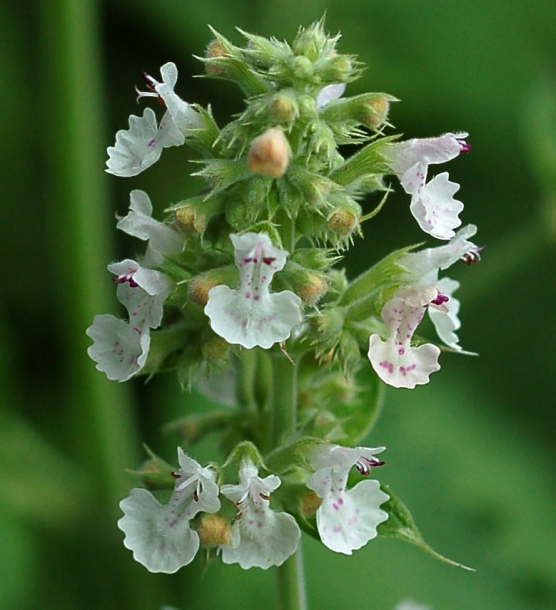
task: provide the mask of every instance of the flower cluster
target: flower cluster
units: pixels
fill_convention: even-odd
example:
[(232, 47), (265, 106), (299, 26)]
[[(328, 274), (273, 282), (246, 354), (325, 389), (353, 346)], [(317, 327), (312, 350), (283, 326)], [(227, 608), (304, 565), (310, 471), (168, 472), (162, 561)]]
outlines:
[[(222, 128), (208, 109), (185, 101), (176, 93), (179, 75), (173, 62), (161, 66), (161, 81), (145, 74), (147, 91), (137, 91), (141, 103), (159, 102), (165, 109), (160, 120), (149, 106), (141, 116), (130, 116), (128, 129), (117, 132), (115, 146), (108, 148), (107, 171), (116, 176), (132, 178), (158, 162), (164, 148), (186, 146), (197, 160), (195, 176), (206, 182), (203, 192), (170, 206), (162, 222), (154, 218), (151, 201), (145, 191), (131, 190), (129, 213), (117, 219), (117, 228), (147, 243), (144, 256), (108, 265), (117, 285), (117, 298), (127, 311), (127, 319), (98, 315), (87, 332), (94, 342), (88, 353), (110, 380), (125, 381), (140, 374), (174, 371), (183, 387), (199, 389), (224, 407), (202, 414), (188, 412), (172, 426), (188, 449), (207, 434), (218, 432), (226, 462), (203, 467), (179, 449), (179, 468), (163, 486), (168, 496), (163, 503), (159, 486), (135, 490), (120, 504), (125, 516), (118, 523), (136, 560), (154, 572), (173, 572), (192, 561), (200, 548), (211, 549), (225, 562), (264, 569), (280, 565), (296, 551), (303, 529), (336, 553), (351, 554), (391, 526), (387, 521), (401, 505), (373, 478), (349, 484), (354, 470), (365, 476), (383, 463), (375, 456), (385, 449), (359, 446), (377, 418), (381, 382), (401, 389), (428, 383), (431, 374), (439, 369), (440, 346), (416, 336), (417, 330), (427, 311), (442, 348), (465, 354), (458, 342), (459, 302), (453, 295), (460, 283), (441, 274), (457, 262), (478, 262), (480, 248), (470, 241), (477, 229), (471, 224), (458, 229), (463, 205), (453, 197), (459, 188), (444, 172), (428, 179), (429, 166), (447, 162), (470, 150), (463, 133), (403, 141), (387, 133), (393, 96), (380, 92), (348, 96), (349, 84), (362, 74), (357, 58), (337, 52), (338, 37), (329, 37), (321, 21), (299, 32), (292, 45), (246, 33), (247, 45), (238, 47), (216, 32), (203, 60), (208, 76), (235, 82), (246, 95), (245, 110)], [(337, 265), (346, 250), (364, 235), (363, 226), (384, 207), (392, 175), (411, 198), (408, 209), (427, 236), (443, 241), (439, 246), (397, 249), (352, 281)], [(359, 371), (365, 366), (371, 384), (363, 401)], [(376, 208), (366, 211), (366, 195), (382, 197)], [(237, 473), (229, 474), (230, 462), (238, 463)], [(142, 480), (149, 487), (153, 482), (143, 473)]]
[[(239, 466), (239, 483), (218, 485), (215, 469), (201, 465), (178, 448), (179, 471), (173, 473), (175, 485), (168, 503), (163, 505), (146, 489), (136, 487), (120, 505), (124, 515), (117, 524), (125, 534), (124, 545), (133, 551), (134, 558), (152, 572), (172, 573), (191, 562), (201, 546), (215, 550), (226, 564), (238, 563), (244, 569), (255, 567), (264, 569), (280, 565), (297, 550), (301, 532), (292, 514), (271, 508), (271, 494), (281, 486), (281, 478), (272, 474), (262, 479), (250, 456), (244, 456)], [(306, 482), (307, 488), (315, 492), (321, 502), (316, 514), (317, 529), (323, 543), (333, 551), (349, 554), (377, 536), (377, 526), (389, 517), (379, 506), (390, 497), (381, 490), (376, 480), (361, 481), (352, 489), (347, 488), (348, 473), (354, 465), (362, 475), (368, 475), (372, 467), (384, 464), (373, 456), (385, 448), (350, 448), (322, 444), (309, 451), (308, 461), (314, 472)]]

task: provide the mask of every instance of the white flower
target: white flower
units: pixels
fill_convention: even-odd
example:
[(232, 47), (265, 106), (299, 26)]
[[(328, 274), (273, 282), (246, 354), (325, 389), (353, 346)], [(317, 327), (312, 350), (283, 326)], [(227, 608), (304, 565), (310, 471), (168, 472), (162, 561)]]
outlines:
[(384, 464), (374, 456), (383, 451), (385, 447), (371, 448), (360, 447), (350, 448), (335, 445), (320, 444), (311, 449), (308, 459), (315, 472), (308, 480), (307, 487), (312, 490), (323, 500), (316, 513), (317, 528), (323, 544), (333, 551), (349, 555), (377, 536), (377, 526), (388, 519), (388, 514), (379, 508), (381, 504), (388, 500), (389, 496), (380, 490), (379, 482), (375, 480), (360, 481), (353, 489), (347, 490), (347, 482), (350, 470), (354, 465), (364, 476), (370, 473), (372, 467)]
[(239, 485), (222, 485), (221, 492), (237, 506), (239, 512), (232, 529), (232, 544), (221, 546), (223, 562), (227, 564), (238, 563), (244, 569), (255, 567), (266, 569), (272, 566), (279, 566), (296, 551), (300, 535), (300, 530), (294, 518), (286, 513), (273, 511), (269, 505), (269, 495), (282, 484), (278, 476), (270, 475), (263, 479), (258, 476), (258, 470), (250, 460), (243, 460), (239, 473), (240, 481)]
[(193, 109), (192, 106), (180, 98), (174, 91), (178, 75), (177, 67), (174, 63), (168, 62), (161, 67), (160, 71), (162, 78), (162, 82), (159, 82), (150, 76), (145, 74), (145, 78), (149, 87), (153, 92), (139, 92), (139, 98), (144, 97), (156, 97), (162, 99), (167, 109), (167, 112), (176, 127), (182, 134), (182, 144), (187, 133), (187, 130), (203, 127), (202, 120), (198, 112)]
[(163, 312), (163, 304), (171, 292), (171, 285), (169, 279), (163, 274), (158, 271), (141, 267), (136, 261), (129, 259), (108, 265), (108, 270), (116, 275), (115, 281), (118, 285), (117, 292), (118, 299), (128, 310), (130, 322), (134, 327), (143, 330), (150, 328), (156, 328), (161, 324)]
[(167, 225), (152, 218), (153, 207), (148, 194), (141, 190), (133, 190), (130, 194), (130, 212), (124, 217), (120, 218), (117, 224), (117, 228), (132, 236), (148, 242), (147, 252), (145, 256), (145, 263), (151, 265), (158, 265), (162, 263), (165, 254), (169, 254), (181, 252), (184, 246), (184, 238)]
[(238, 344), (248, 349), (258, 346), (267, 349), (277, 342), (285, 341), (290, 336), (292, 329), (302, 321), (301, 299), (289, 290), (270, 294), (269, 287), (275, 273), (283, 268), (286, 262), (287, 252), (273, 246), (268, 234), (247, 233), (242, 235), (230, 234), (235, 250), (235, 261), (240, 273), (240, 287), (234, 290), (224, 285), (216, 286), (209, 291), (207, 304), (204, 310), (210, 321), (212, 329), (229, 343)]
[(344, 94), (346, 87), (346, 83), (341, 83), (337, 84), (331, 84), (326, 86), (321, 89), (317, 95), (316, 100), (316, 106), (318, 110), (322, 109), (331, 102), (337, 100)]
[(440, 369), (438, 362), (440, 349), (432, 344), (426, 344), (411, 348), (411, 340), (416, 329), (423, 317), (428, 306), (436, 300), (439, 305), (444, 302), (437, 289), (431, 286), (423, 287), (414, 286), (399, 290), (384, 306), (381, 313), (388, 335), (385, 341), (377, 333), (370, 336), (368, 357), (374, 370), (384, 382), (394, 387), (412, 389), (416, 386), (428, 383), (430, 374)]
[(209, 467), (202, 468), (199, 463), (185, 455), (182, 450), (178, 448), (178, 457), (180, 466), (174, 490), (168, 504), (162, 505), (147, 489), (133, 489), (128, 497), (119, 504), (125, 515), (118, 522), (118, 526), (125, 534), (124, 545), (133, 552), (134, 559), (145, 566), (151, 572), (173, 573), (192, 561), (199, 547), (199, 536), (190, 526), (190, 522), (199, 512), (214, 513), (220, 509), (220, 502), (214, 473)]
[(106, 171), (114, 175), (124, 177), (131, 177), (137, 175), (158, 161), (164, 147), (176, 146), (183, 143), (183, 135), (177, 130), (173, 121), (164, 118), (158, 127), (155, 114), (151, 108), (145, 108), (142, 118), (131, 114), (129, 118), (129, 129), (117, 131), (115, 146), (107, 149), (109, 157)]
[(405, 191), (412, 196), (410, 209), (422, 229), (427, 233), (439, 239), (449, 239), (455, 235), (453, 229), (459, 226), (461, 222), (458, 216), (463, 209), (463, 204), (452, 197), (460, 186), (449, 181), (447, 172), (440, 174), (427, 183), (428, 165), (446, 162), (456, 157), (461, 153), (470, 151), (470, 145), (463, 140), (469, 134), (465, 133), (452, 134), (448, 133), (436, 138), (415, 139), (389, 145), (390, 167), (398, 176)]
[(467, 262), (471, 259), (478, 260), (479, 247), (467, 240), (475, 235), (478, 228), (471, 224), (460, 229), (446, 245), (426, 249), (407, 254), (400, 263), (411, 273), (413, 278), (418, 278), (421, 285), (434, 285), (438, 279), (439, 270), (445, 270), (459, 260)]
[(87, 329), (86, 334), (95, 342), (88, 348), (87, 352), (90, 358), (97, 363), (96, 367), (99, 371), (104, 372), (109, 380), (122, 382), (128, 380), (142, 369), (146, 361), (150, 345), (150, 333), (146, 330), (138, 329), (131, 324), (112, 315), (95, 315), (92, 326)]
[(88, 349), (88, 354), (97, 364), (97, 369), (105, 373), (109, 380), (126, 381), (139, 372), (145, 364), (150, 346), (150, 329), (159, 327), (162, 320), (164, 302), (171, 292), (171, 284), (167, 277), (158, 271), (141, 267), (136, 261), (128, 259), (108, 266), (109, 271), (117, 275), (115, 280), (118, 285), (117, 292), (118, 299), (127, 309), (129, 316), (129, 323), (110, 315), (95, 316), (92, 326), (87, 329), (86, 334), (95, 341)]
[(449, 267), (459, 260), (466, 262), (478, 260), (480, 248), (467, 239), (476, 233), (476, 226), (468, 225), (460, 230), (450, 242), (442, 246), (430, 248), (407, 254), (400, 263), (411, 272), (407, 279), (419, 286), (435, 286), (443, 296), (447, 297), (445, 302), (439, 305), (434, 303), (427, 309), (440, 340), (453, 350), (462, 351), (456, 332), (461, 326), (458, 316), (461, 302), (452, 295), (460, 287), (460, 283), (447, 277), (439, 279), (439, 272)]
[(435, 177), (429, 182), (413, 194), (410, 206), (410, 210), (422, 230), (434, 237), (440, 239), (449, 239), (455, 235), (453, 229), (461, 224), (458, 214), (463, 210), (463, 203), (452, 197), (460, 188), (458, 184), (449, 181), (447, 172), (443, 172)]

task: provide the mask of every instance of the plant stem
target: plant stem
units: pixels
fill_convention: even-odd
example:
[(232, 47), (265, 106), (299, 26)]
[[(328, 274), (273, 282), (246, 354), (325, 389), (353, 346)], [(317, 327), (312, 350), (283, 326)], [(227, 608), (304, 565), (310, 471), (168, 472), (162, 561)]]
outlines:
[(278, 610), (307, 610), (307, 597), (306, 593), (301, 542), (296, 553), (277, 569), (278, 601)]
[[(275, 353), (273, 359), (272, 425), (273, 447), (279, 446), (282, 440), (294, 431), (297, 423), (297, 365), (288, 359), (284, 353)], [(301, 545), (301, 540), (297, 552), (277, 568), (278, 600), (278, 610), (307, 610), (307, 603)]]

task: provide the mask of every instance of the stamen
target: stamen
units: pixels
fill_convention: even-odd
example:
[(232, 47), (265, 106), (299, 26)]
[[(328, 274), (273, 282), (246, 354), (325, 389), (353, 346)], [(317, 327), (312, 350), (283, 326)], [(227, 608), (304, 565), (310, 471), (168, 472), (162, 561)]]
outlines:
[(113, 280), (116, 284), (120, 284), (129, 283), (130, 287), (135, 288), (139, 287), (139, 285), (133, 278), (133, 273), (129, 273), (131, 274), (124, 275), (117, 277)]
[(449, 301), (449, 297), (441, 293), (439, 293), (435, 299), (430, 302), (435, 305), (440, 306)]
[(484, 248), (485, 246), (476, 246), (470, 250), (462, 256), (460, 260), (467, 265), (473, 265), (481, 261), (481, 257), (480, 253)]

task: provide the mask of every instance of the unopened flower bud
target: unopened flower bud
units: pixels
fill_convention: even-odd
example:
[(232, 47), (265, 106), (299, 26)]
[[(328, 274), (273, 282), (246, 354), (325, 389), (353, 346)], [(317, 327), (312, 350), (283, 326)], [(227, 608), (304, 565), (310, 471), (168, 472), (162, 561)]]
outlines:
[(208, 273), (194, 277), (190, 282), (188, 288), (188, 296), (191, 301), (203, 308), (205, 307), (208, 301), (208, 294), (210, 290), (216, 286), (222, 283), (215, 278), (211, 278)]
[(353, 69), (353, 65), (349, 56), (345, 55), (339, 55), (329, 60), (323, 67), (320, 74), (324, 81), (332, 82), (333, 83), (344, 82), (349, 79)]
[(376, 130), (382, 126), (387, 119), (390, 106), (390, 102), (388, 97), (384, 95), (378, 95), (374, 98), (368, 101), (369, 112), (370, 111), (367, 117), (366, 124), (372, 129)]
[(305, 518), (313, 517), (320, 506), (321, 506), (322, 502), (321, 498), (314, 492), (310, 492), (300, 497), (300, 508), (302, 513)]
[(338, 209), (328, 218), (327, 225), (329, 229), (341, 237), (347, 237), (353, 233), (359, 226), (359, 215), (355, 215), (352, 211), (345, 209)]
[(306, 279), (307, 281), (296, 286), (296, 293), (302, 300), (306, 304), (313, 305), (319, 301), (322, 296), (328, 291), (328, 284), (325, 278), (319, 274), (314, 273), (308, 275)]
[[(226, 57), (227, 55), (226, 51), (222, 43), (218, 40), (213, 40), (208, 46), (205, 55), (206, 59), (212, 59), (217, 58)], [(225, 75), (225, 71), (223, 67), (215, 63), (207, 62), (206, 65), (206, 71), (208, 75), (215, 76), (221, 76)]]
[(151, 490), (164, 489), (172, 489), (176, 480), (172, 477), (173, 467), (168, 464), (158, 457), (153, 455), (153, 458), (145, 462), (137, 472), (137, 474), (146, 487)]
[(212, 362), (219, 362), (227, 360), (230, 348), (230, 344), (218, 335), (214, 335), (202, 342), (202, 353), (206, 359)]
[(271, 128), (253, 140), (249, 153), (248, 164), (250, 171), (262, 175), (278, 178), (284, 175), (288, 166), (290, 154), (289, 145), (281, 129), (277, 128)]
[(206, 227), (206, 222), (207, 220), (205, 214), (199, 213), (194, 206), (185, 206), (185, 207), (175, 210), (174, 214), (175, 216), (175, 220), (179, 227), (185, 231), (199, 234), (203, 233)]
[(221, 517), (215, 514), (210, 514), (203, 517), (197, 529), (199, 537), (200, 544), (202, 548), (212, 548), (230, 544), (231, 542), (231, 527), (228, 521)]
[(273, 120), (279, 122), (289, 123), (295, 120), (299, 115), (299, 109), (296, 100), (292, 95), (283, 92), (279, 92), (271, 101), (269, 109), (270, 115)]
[(314, 66), (312, 62), (308, 57), (302, 56), (295, 56), (288, 62), (288, 66), (293, 74), (294, 77), (303, 80), (310, 78), (313, 74), (314, 70)]

